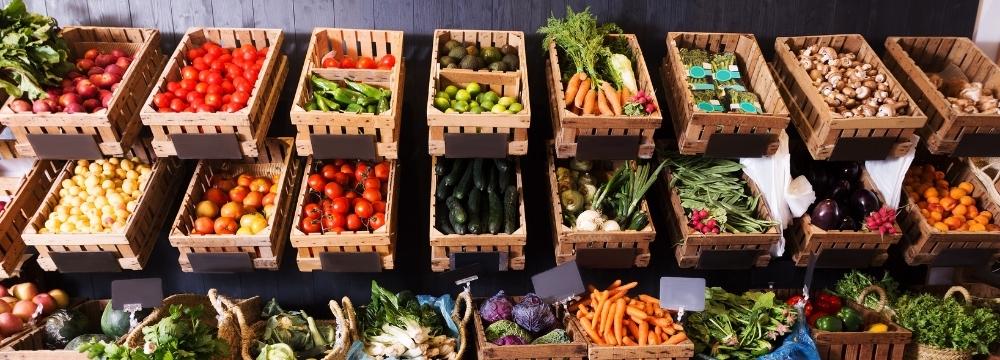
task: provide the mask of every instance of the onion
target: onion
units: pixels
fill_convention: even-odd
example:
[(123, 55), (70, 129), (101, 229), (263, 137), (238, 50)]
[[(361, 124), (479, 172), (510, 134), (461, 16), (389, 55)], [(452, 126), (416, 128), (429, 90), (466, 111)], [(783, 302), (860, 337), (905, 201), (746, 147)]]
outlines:
[(25, 100), (18, 99), (11, 102), (10, 107), (15, 113), (24, 113), (32, 111), (32, 105)]

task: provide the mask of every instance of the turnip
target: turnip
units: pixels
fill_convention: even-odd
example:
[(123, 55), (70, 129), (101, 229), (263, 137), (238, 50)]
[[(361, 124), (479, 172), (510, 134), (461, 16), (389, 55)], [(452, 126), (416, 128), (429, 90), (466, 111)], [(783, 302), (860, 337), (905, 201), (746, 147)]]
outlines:
[(16, 113), (21, 113), (30, 112), (32, 109), (32, 105), (26, 101), (21, 99), (18, 99), (11, 102), (10, 108)]

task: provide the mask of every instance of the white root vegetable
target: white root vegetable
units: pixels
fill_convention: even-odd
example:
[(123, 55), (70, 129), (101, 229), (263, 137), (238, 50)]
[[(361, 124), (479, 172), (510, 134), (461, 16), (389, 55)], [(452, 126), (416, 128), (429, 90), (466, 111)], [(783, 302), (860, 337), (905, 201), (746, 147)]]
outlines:
[(621, 231), (620, 225), (614, 220), (608, 220), (603, 223), (601, 229), (603, 231)]
[(597, 211), (593, 210), (586, 210), (577, 216), (576, 223), (576, 229), (583, 231), (597, 231), (601, 226), (604, 221), (603, 217)]

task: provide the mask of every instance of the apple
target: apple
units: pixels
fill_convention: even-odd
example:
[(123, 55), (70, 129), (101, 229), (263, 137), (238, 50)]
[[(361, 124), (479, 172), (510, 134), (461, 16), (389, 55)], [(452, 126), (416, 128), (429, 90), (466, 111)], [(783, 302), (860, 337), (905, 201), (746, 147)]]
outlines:
[(94, 62), (92, 59), (82, 59), (78, 61), (77, 61), (76, 65), (79, 70), (82, 71), (87, 71), (96, 64)]
[(97, 66), (103, 67), (113, 63), (116, 61), (116, 57), (114, 55), (108, 54), (101, 54), (96, 57), (94, 61)]
[(101, 89), (100, 92), (101, 107), (109, 107), (111, 101), (113, 97), (113, 92), (105, 89)]
[(12, 313), (19, 318), (24, 322), (30, 321), (38, 305), (31, 301), (27, 300), (21, 300), (14, 305)]
[(44, 99), (38, 99), (40, 100), (35, 100), (32, 104), (32, 111), (35, 113), (46, 113), (51, 112), (51, 109), (48, 104)]
[(90, 99), (88, 99), (83, 102), (83, 106), (87, 112), (92, 112), (97, 108), (101, 106), (100, 100), (93, 98)]
[(119, 57), (115, 63), (115, 65), (116, 65), (124, 69), (127, 69), (133, 60), (132, 58), (126, 57)]
[(93, 83), (102, 88), (108, 89), (120, 81), (121, 76), (112, 73), (106, 72), (104, 73), (91, 75), (90, 78)]
[(10, 294), (7, 287), (1, 284), (0, 285), (0, 297), (5, 297), (10, 296)]
[(8, 313), (12, 311), (12, 306), (6, 302), (4, 301), (0, 301), (0, 313)]
[(124, 68), (119, 66), (116, 64), (111, 64), (105, 67), (105, 72), (111, 74), (116, 75), (120, 78), (124, 73)]
[[(75, 88), (78, 95), (84, 98), (92, 98), (96, 97), (99, 93), (99, 89), (95, 83), (90, 80), (82, 80), (76, 84)], [(92, 79), (95, 76), (91, 76)]]
[(197, 204), (196, 209), (196, 213), (198, 217), (206, 217), (214, 219), (219, 215), (219, 206), (213, 202), (209, 200), (203, 200)]
[(37, 286), (35, 284), (28, 282), (17, 284), (11, 288), (11, 293), (19, 300), (29, 300), (39, 293)]
[(58, 306), (55, 300), (52, 296), (47, 293), (40, 293), (32, 298), (32, 302), (37, 305), (42, 307), (42, 314), (47, 315), (51, 313), (56, 310)]
[(88, 76), (96, 74), (101, 74), (105, 72), (103, 68), (103, 67), (98, 66), (94, 66), (89, 70), (88, 71), (86, 75)]
[(81, 113), (86, 112), (86, 110), (83, 105), (82, 105), (78, 103), (74, 103), (68, 105), (63, 108), (64, 112), (69, 114), (76, 113)]
[(68, 307), (69, 303), (69, 298), (68, 294), (64, 291), (60, 289), (53, 289), (48, 292), (49, 297), (50, 296), (55, 300), (56, 304), (59, 308), (64, 308)]
[(11, 313), (8, 312), (4, 313), (0, 313), (0, 335), (4, 336), (4, 337), (13, 335), (21, 331), (24, 325), (23, 321)]
[(59, 104), (65, 108), (71, 104), (80, 104), (80, 97), (78, 94), (71, 92), (67, 92), (59, 97)]

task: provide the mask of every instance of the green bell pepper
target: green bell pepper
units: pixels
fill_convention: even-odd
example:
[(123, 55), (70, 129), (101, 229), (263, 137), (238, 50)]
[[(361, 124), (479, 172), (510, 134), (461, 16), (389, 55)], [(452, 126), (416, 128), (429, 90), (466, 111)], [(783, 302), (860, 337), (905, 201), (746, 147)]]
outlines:
[(817, 329), (830, 332), (839, 332), (843, 330), (843, 322), (838, 318), (833, 316), (827, 315), (817, 319), (815, 325)]
[(850, 307), (844, 306), (837, 313), (837, 318), (839, 318), (843, 324), (843, 330), (851, 332), (860, 330), (863, 324), (863, 320), (860, 314), (856, 311)]

